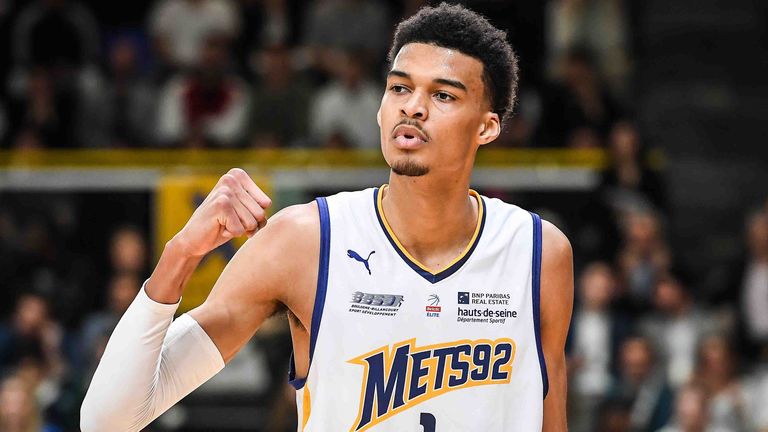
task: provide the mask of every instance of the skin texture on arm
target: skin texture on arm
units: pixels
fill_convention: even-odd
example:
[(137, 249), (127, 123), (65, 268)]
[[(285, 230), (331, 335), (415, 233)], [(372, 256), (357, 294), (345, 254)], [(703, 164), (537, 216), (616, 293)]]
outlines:
[(566, 362), (564, 349), (571, 318), (573, 303), (573, 261), (571, 245), (566, 236), (552, 224), (542, 220), (542, 265), (540, 286), (541, 326), (542, 347), (546, 363), (549, 383), (549, 390), (544, 402), (543, 432), (559, 432), (567, 430), (566, 406), (567, 394), (567, 385)]
[[(205, 331), (220, 351), (225, 362), (229, 362), (248, 341), (264, 321), (278, 310), (281, 304), (286, 306), (297, 318), (304, 328), (308, 328), (310, 324), (319, 257), (320, 229), (317, 205), (313, 202), (284, 209), (271, 218), (268, 224), (242, 246), (225, 268), (205, 302), (189, 313)], [(297, 367), (300, 372), (305, 361), (299, 354), (305, 350), (297, 349)]]

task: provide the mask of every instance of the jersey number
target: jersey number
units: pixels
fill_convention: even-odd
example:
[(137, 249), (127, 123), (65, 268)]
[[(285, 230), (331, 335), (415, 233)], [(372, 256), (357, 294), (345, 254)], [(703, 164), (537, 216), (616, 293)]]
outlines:
[(436, 428), (436, 420), (433, 414), (429, 413), (420, 413), (420, 424), (423, 428), (423, 432), (435, 432)]

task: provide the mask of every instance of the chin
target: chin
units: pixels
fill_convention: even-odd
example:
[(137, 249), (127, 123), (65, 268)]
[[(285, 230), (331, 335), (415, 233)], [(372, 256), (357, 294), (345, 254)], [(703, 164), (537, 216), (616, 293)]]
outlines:
[(416, 177), (423, 176), (429, 173), (429, 167), (412, 157), (406, 157), (402, 158), (398, 158), (389, 165), (395, 174), (410, 177)]

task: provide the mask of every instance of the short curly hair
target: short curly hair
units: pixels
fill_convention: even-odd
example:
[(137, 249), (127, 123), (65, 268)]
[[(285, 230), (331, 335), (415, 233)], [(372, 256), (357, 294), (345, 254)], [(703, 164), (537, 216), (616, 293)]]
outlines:
[(516, 99), (518, 83), (518, 59), (507, 39), (507, 33), (495, 27), (483, 16), (460, 5), (442, 4), (432, 7), (428, 6), (421, 9), (414, 15), (400, 22), (396, 29), (392, 45), (387, 57), (390, 67), (402, 47), (410, 43), (424, 43), (455, 50), (479, 60), (483, 65), (483, 82), (491, 104), (492, 111), (498, 114), (502, 122), (512, 113)]

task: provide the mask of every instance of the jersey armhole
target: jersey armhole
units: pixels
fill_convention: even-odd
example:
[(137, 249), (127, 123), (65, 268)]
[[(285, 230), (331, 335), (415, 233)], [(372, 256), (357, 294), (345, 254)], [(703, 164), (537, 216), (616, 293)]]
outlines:
[(307, 377), (297, 379), (296, 375), (294, 354), (292, 350), (289, 363), (288, 381), (296, 390), (300, 390), (305, 385), (311, 366), (316, 344), (324, 307), (327, 289), (329, 261), (330, 239), (331, 232), (330, 227), (330, 218), (327, 201), (325, 197), (318, 197), (316, 200), (319, 212), (321, 236), (320, 237), (320, 248), (319, 263), (316, 293), (313, 309), (310, 332), (309, 366), (307, 372)]
[(540, 296), (541, 262), (542, 256), (542, 234), (541, 219), (538, 214), (531, 212), (533, 223), (532, 283), (533, 322), (537, 351), (541, 373), (543, 389), (543, 398), (546, 398), (548, 391), (548, 376), (545, 358), (543, 352), (541, 339)]

